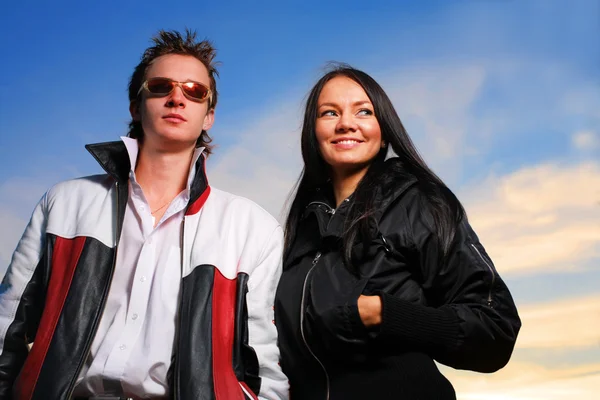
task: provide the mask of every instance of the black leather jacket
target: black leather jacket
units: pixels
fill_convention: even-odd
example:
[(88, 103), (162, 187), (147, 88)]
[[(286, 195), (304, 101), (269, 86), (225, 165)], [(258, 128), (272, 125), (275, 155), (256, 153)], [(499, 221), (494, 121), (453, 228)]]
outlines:
[[(315, 200), (308, 205), (300, 223), (293, 245), (284, 260), (284, 270), (276, 296), (276, 315), (283, 369), (290, 380), (292, 399), (301, 400), (372, 398), (383, 399), (455, 399), (453, 387), (439, 372), (433, 360), (455, 368), (493, 373), (509, 361), (521, 324), (512, 297), (466, 218), (458, 224), (455, 237), (445, 262), (440, 262), (441, 251), (420, 185), (416, 179), (403, 172), (398, 158), (386, 161), (386, 174), (393, 174), (393, 188), (380, 188), (376, 205), (378, 226), (374, 228), (367, 248), (356, 245), (358, 276), (343, 265), (340, 245), (346, 213), (353, 199), (346, 199), (337, 209), (333, 209), (326, 195), (315, 194)], [(377, 329), (367, 330), (361, 322), (356, 300), (361, 294), (382, 296), (382, 324)]]

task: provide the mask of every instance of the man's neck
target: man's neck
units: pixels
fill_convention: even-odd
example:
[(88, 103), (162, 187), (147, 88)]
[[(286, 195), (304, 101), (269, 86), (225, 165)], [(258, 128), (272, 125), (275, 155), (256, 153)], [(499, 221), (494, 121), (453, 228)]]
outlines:
[(142, 144), (139, 151), (137, 162), (135, 169), (136, 179), (143, 191), (146, 198), (152, 207), (161, 206), (165, 201), (169, 201), (186, 188), (192, 156), (195, 148), (186, 149), (176, 152), (167, 152), (154, 150), (147, 147)]

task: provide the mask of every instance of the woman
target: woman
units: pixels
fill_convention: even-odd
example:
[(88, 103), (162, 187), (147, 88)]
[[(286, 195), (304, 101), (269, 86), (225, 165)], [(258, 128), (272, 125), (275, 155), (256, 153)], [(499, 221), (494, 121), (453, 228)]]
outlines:
[(438, 370), (433, 360), (455, 368), (486, 372), (496, 371), (508, 363), (521, 325), (512, 297), (469, 224), (459, 200), (420, 158), (384, 90), (367, 73), (345, 66), (340, 66), (321, 77), (307, 99), (301, 142), (304, 167), (286, 224), (286, 246), (283, 275), (278, 288), (275, 307), (283, 369), (290, 380), (292, 400), (347, 399), (455, 399), (454, 388)]

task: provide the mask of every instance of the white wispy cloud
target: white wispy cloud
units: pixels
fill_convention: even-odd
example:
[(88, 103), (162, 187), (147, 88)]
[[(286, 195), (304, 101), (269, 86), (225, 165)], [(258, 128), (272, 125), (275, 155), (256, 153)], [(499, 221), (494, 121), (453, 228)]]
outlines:
[(13, 209), (5, 208), (0, 205), (0, 221), (2, 221), (2, 229), (0, 229), (0, 276), (3, 276), (6, 269), (7, 268), (18, 241), (22, 234), (27, 222), (26, 220), (15, 215)]
[(297, 103), (288, 102), (276, 107), (269, 107), (269, 117), (246, 121), (244, 126), (230, 125), (217, 134), (225, 134), (230, 131), (241, 131), (235, 144), (229, 147), (207, 163), (208, 177), (211, 185), (252, 199), (280, 220), (284, 221), (283, 206), (299, 175), (302, 167), (300, 149), (300, 131), (301, 121), (299, 112), (302, 94), (295, 95)]
[(45, 179), (40, 176), (36, 178), (17, 177), (9, 179), (0, 186), (0, 221), (2, 221), (2, 226), (0, 230), (0, 276), (2, 276), (7, 268), (17, 243), (22, 234), (35, 206), (49, 186), (52, 179)]
[(492, 375), (486, 374), (479, 374), (462, 371), (456, 371), (442, 366), (443, 372), (452, 382), (456, 390), (458, 400), (561, 400), (566, 399), (589, 400), (596, 400), (600, 386), (600, 363), (579, 365), (574, 367), (565, 367), (557, 366), (553, 368), (545, 367), (535, 363), (527, 362), (510, 362), (508, 366)]
[[(439, 171), (444, 179), (455, 180), (462, 175), (462, 162), (466, 156), (472, 155), (480, 151), (470, 139), (472, 135), (471, 128), (473, 121), (471, 114), (471, 107), (478, 98), (488, 74), (484, 66), (478, 63), (456, 63), (442, 66), (416, 65), (382, 77), (381, 83), (393, 103), (412, 139), (434, 170)], [(482, 132), (476, 133), (482, 138)]]
[(590, 162), (581, 164), (563, 166), (555, 162), (523, 168), (505, 176), (492, 176), (461, 191), (461, 197), (464, 201), (471, 221), (499, 269), (504, 273), (547, 273), (552, 270), (561, 271), (573, 271), (583, 267), (584, 262), (600, 256), (600, 164)]
[(590, 130), (583, 130), (575, 133), (572, 137), (572, 142), (575, 148), (579, 150), (585, 151), (594, 150), (600, 148), (600, 139), (594, 131)]
[[(460, 371), (440, 365), (443, 373), (451, 380), (457, 391), (459, 399), (466, 400), (492, 399), (515, 400), (547, 400), (568, 398), (579, 399), (595, 399), (600, 388), (600, 363), (577, 362), (574, 354), (570, 359), (570, 363), (565, 364), (565, 354), (574, 353), (575, 350), (586, 351), (597, 351), (600, 345), (600, 295), (597, 294), (523, 305), (519, 306), (519, 313), (523, 323), (512, 358), (506, 367), (493, 374), (482, 374), (469, 371)], [(546, 355), (547, 361), (528, 360), (528, 352), (533, 349), (543, 350)], [(562, 357), (563, 362), (550, 362), (553, 354)]]
[(600, 294), (572, 298), (537, 304), (531, 304), (520, 306), (519, 313), (523, 321), (523, 327), (519, 335), (517, 346), (521, 348), (537, 348), (566, 350), (570, 348), (591, 348), (600, 346)]

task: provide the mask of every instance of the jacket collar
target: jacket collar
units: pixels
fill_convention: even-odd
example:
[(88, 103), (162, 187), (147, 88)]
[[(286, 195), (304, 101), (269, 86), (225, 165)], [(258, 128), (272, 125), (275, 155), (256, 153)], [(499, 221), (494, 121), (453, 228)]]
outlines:
[[(348, 212), (354, 204), (354, 194), (345, 199), (336, 209), (335, 206), (332, 184), (328, 182), (316, 188), (302, 216), (302, 220), (309, 218), (313, 214), (318, 222), (320, 236), (323, 238), (332, 236), (338, 239), (342, 237)], [(386, 159), (380, 179), (380, 184), (375, 188), (376, 192), (374, 204), (374, 217), (378, 221), (383, 213), (389, 205), (402, 195), (408, 188), (417, 182), (417, 178), (413, 175), (409, 173), (403, 168), (402, 163), (398, 157)]]
[[(125, 144), (121, 141), (106, 142), (85, 145), (85, 147), (98, 162), (103, 169), (111, 176), (120, 183), (124, 183), (128, 181), (131, 168), (130, 158)], [(190, 197), (187, 215), (196, 213), (202, 206), (210, 191), (205, 169), (205, 156), (203, 155), (197, 158), (195, 165), (195, 173), (190, 186)]]
[(114, 141), (112, 142), (107, 142), (91, 144), (86, 145), (85, 147), (97, 161), (106, 172), (115, 179), (120, 182), (126, 182), (129, 176), (129, 172), (131, 168), (130, 161), (127, 150), (124, 143), (121, 141)]
[[(294, 244), (285, 258), (285, 265), (293, 265), (292, 261), (307, 254), (328, 248), (339, 248), (344, 234), (347, 215), (354, 202), (352, 195), (336, 209), (333, 208), (333, 195), (330, 183), (326, 183), (315, 190), (302, 216), (296, 232), (296, 237)], [(399, 158), (391, 158), (385, 162), (385, 166), (380, 177), (380, 183), (377, 187), (372, 220), (376, 225), (372, 227), (375, 235), (378, 230), (377, 225), (384, 213), (392, 203), (398, 199), (412, 186), (418, 182), (417, 178), (404, 169)]]

